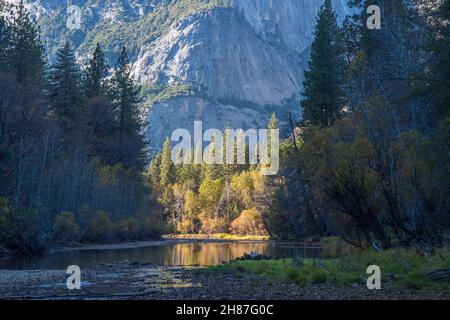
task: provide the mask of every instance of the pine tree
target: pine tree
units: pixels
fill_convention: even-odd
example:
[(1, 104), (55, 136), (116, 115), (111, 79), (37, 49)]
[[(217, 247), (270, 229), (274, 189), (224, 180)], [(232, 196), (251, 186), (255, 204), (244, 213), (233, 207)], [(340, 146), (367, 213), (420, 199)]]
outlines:
[(139, 90), (136, 86), (131, 76), (131, 71), (128, 58), (128, 55), (125, 47), (123, 47), (114, 71), (114, 75), (111, 82), (111, 93), (115, 109), (117, 113), (119, 121), (120, 131), (124, 134), (129, 134), (134, 135), (139, 133), (142, 128), (142, 123), (140, 119), (139, 104), (141, 101), (139, 94)]
[(84, 83), (85, 93), (86, 97), (90, 98), (102, 96), (106, 96), (107, 92), (107, 88), (105, 80), (108, 74), (108, 68), (103, 52), (99, 43), (97, 43), (96, 48), (91, 59), (87, 68), (84, 74)]
[(19, 82), (27, 82), (38, 85), (42, 85), (45, 78), (46, 66), (46, 60), (44, 47), (40, 37), (40, 31), (36, 21), (32, 21), (29, 13), (25, 7), (23, 0), (15, 7), (14, 17), (12, 22), (13, 26), (12, 49), (9, 63)]
[(149, 171), (150, 178), (153, 186), (158, 186), (160, 183), (160, 176), (161, 158), (161, 154), (159, 154), (151, 161)]
[(66, 42), (58, 51), (56, 55), (56, 62), (52, 67), (50, 83), (50, 96), (52, 103), (54, 109), (64, 133), (65, 138), (70, 138), (84, 130), (85, 120), (85, 106), (80, 81), (80, 75), (78, 66), (76, 62), (74, 53), (71, 48), (69, 42)]
[(271, 118), (269, 122), (268, 129), (271, 130), (277, 129), (279, 128), (278, 124), (278, 120), (276, 114), (274, 113), (273, 112)]
[(175, 167), (172, 161), (171, 154), (171, 147), (170, 140), (167, 138), (164, 143), (163, 148), (161, 155), (160, 172), (160, 181), (161, 185), (166, 186), (167, 186), (174, 183), (176, 179), (175, 172)]
[(142, 120), (142, 116), (140, 110), (140, 105), (141, 99), (139, 93), (139, 88), (137, 88), (132, 77), (127, 52), (124, 46), (116, 65), (110, 85), (110, 96), (113, 103), (113, 107), (118, 120), (118, 128), (117, 132), (119, 145), (118, 160), (126, 167), (133, 167), (138, 169), (142, 169), (146, 163), (145, 148), (146, 143), (142, 133), (144, 124)]
[(344, 94), (342, 84), (343, 84), (345, 65), (344, 53), (341, 32), (337, 24), (337, 18), (332, 7), (331, 0), (326, 0), (318, 15), (315, 31), (315, 39), (312, 45), (312, 50), (309, 65), (309, 70), (305, 72), (304, 90), (302, 104), (304, 111), (304, 120), (308, 123), (324, 127), (329, 126), (339, 117), (344, 106)]

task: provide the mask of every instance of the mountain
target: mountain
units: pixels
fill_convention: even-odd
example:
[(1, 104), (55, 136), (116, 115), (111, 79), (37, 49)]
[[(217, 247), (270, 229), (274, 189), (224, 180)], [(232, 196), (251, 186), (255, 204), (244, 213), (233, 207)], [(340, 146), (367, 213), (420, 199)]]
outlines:
[[(69, 30), (66, 26), (67, 4), (56, 0), (36, 0), (27, 2), (30, 9), (38, 19), (51, 57), (60, 44), (62, 39), (69, 38), (77, 49), (77, 57), (82, 62), (86, 60), (98, 40), (102, 44), (112, 65), (124, 44), (131, 53), (133, 64), (133, 73), (146, 99), (145, 106), (148, 111), (148, 135), (153, 149), (160, 148), (164, 139), (174, 130), (180, 128), (192, 129), (194, 120), (202, 120), (204, 128), (265, 128), (272, 112), (276, 112), (281, 121), (283, 132), (287, 134), (287, 117), (290, 110), (296, 119), (302, 116), (299, 104), (303, 71), (307, 64), (310, 45), (312, 41), (316, 14), (324, 0), (106, 0), (72, 0), (70, 4), (81, 6), (82, 30)], [(334, 0), (334, 5), (341, 21), (346, 13), (345, 0)]]

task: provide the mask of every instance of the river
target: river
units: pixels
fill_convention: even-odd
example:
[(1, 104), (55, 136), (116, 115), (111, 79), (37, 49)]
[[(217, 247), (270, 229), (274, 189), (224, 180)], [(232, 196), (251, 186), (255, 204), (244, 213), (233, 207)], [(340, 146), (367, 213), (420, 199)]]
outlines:
[(208, 266), (217, 265), (234, 260), (246, 253), (254, 252), (274, 258), (307, 257), (317, 257), (321, 249), (306, 247), (300, 243), (265, 241), (221, 242), (208, 242), (196, 241), (192, 242), (174, 241), (157, 241), (153, 242), (131, 244), (124, 247), (119, 246), (88, 247), (66, 250), (58, 250), (39, 257), (13, 257), (0, 259), (0, 269), (7, 270), (47, 270), (64, 269), (71, 265), (77, 265), (83, 268), (91, 268), (99, 264), (111, 263), (119, 261), (126, 261), (143, 264), (147, 263), (162, 266)]

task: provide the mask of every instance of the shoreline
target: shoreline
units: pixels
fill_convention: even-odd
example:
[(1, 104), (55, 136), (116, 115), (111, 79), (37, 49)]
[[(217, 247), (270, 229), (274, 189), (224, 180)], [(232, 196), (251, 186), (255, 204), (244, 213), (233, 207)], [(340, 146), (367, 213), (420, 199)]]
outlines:
[(387, 283), (382, 290), (370, 291), (362, 284), (346, 286), (327, 284), (310, 284), (304, 285), (292, 283), (282, 282), (255, 275), (237, 275), (232, 272), (205, 272), (197, 268), (165, 267), (150, 265), (137, 265), (119, 262), (86, 270), (83, 274), (81, 291), (68, 291), (65, 286), (66, 276), (64, 271), (53, 270), (21, 271), (9, 271), (0, 273), (0, 300), (192, 300), (248, 300), (309, 300), (450, 300), (450, 292), (443, 292), (432, 290), (420, 290), (396, 288)]

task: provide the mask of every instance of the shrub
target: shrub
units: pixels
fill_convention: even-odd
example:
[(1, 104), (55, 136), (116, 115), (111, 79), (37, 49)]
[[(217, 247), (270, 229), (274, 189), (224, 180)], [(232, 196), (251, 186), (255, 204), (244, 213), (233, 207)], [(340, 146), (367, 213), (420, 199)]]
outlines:
[(54, 240), (60, 243), (69, 243), (74, 242), (79, 240), (80, 236), (80, 228), (76, 222), (74, 214), (70, 212), (63, 212), (57, 216), (54, 226), (53, 230), (54, 232), (53, 236)]
[(136, 240), (140, 237), (139, 232), (140, 234), (140, 228), (139, 223), (136, 218), (132, 217), (129, 218), (118, 223), (116, 230), (117, 235), (120, 240)]
[(267, 231), (265, 228), (261, 215), (257, 210), (253, 208), (253, 209), (243, 211), (240, 216), (231, 223), (230, 230), (231, 233), (237, 235), (246, 235), (263, 236), (267, 236)]
[(327, 275), (324, 271), (320, 270), (319, 270), (317, 271), (316, 271), (312, 274), (311, 281), (312, 284), (319, 284), (326, 283), (327, 281)]
[(139, 234), (140, 238), (144, 239), (159, 238), (163, 234), (169, 234), (174, 232), (172, 225), (165, 224), (151, 216), (139, 216), (139, 223), (140, 221), (139, 230)]
[(84, 235), (83, 240), (87, 241), (102, 242), (110, 241), (113, 237), (115, 228), (114, 224), (111, 220), (109, 214), (105, 212), (98, 212), (91, 222), (90, 222)]
[(229, 223), (226, 218), (216, 218), (210, 217), (208, 214), (202, 213), (199, 215), (200, 223), (201, 221), (201, 226), (200, 231), (205, 234), (210, 234), (225, 233), (228, 231)]
[(177, 232), (183, 234), (187, 234), (194, 233), (194, 232), (196, 228), (194, 221), (193, 221), (190, 219), (185, 219), (183, 220), (177, 224)]
[(4, 247), (8, 252), (19, 255), (40, 255), (47, 249), (47, 238), (44, 232), (44, 221), (42, 212), (37, 209), (24, 209), (20, 210), (10, 206), (7, 199), (3, 198), (0, 198), (0, 246)]

